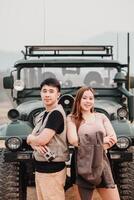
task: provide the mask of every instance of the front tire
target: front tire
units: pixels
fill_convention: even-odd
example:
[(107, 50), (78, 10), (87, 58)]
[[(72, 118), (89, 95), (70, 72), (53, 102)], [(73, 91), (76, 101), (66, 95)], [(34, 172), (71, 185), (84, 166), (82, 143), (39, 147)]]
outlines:
[(4, 161), (4, 150), (0, 150), (0, 200), (26, 200), (26, 181), (24, 177), (25, 177), (24, 170), (24, 166), (23, 168), (19, 162), (14, 162), (8, 163)]
[(130, 161), (132, 162), (125, 162), (117, 163), (115, 169), (114, 168), (115, 175), (115, 179), (120, 195), (121, 200), (133, 200), (134, 198), (134, 189), (133, 191), (134, 185), (134, 161)]

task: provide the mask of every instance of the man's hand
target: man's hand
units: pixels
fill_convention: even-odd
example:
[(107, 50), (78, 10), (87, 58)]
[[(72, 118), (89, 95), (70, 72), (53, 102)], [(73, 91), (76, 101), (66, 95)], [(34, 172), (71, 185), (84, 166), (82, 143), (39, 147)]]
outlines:
[(35, 149), (39, 154), (43, 155), (47, 152), (44, 146), (35, 146)]
[(44, 155), (47, 151), (46, 147), (44, 146), (39, 145), (41, 146), (39, 146), (30, 144), (32, 145), (29, 146), (31, 146), (33, 150), (35, 150), (40, 154)]

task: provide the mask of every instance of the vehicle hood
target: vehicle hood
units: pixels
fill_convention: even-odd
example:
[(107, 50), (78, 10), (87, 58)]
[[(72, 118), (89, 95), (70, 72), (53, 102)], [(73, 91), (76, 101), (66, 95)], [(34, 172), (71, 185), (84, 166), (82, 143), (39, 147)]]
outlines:
[(106, 112), (109, 116), (110, 115), (114, 113), (116, 116), (117, 114), (117, 109), (121, 107), (122, 106), (118, 103), (112, 100), (101, 100), (97, 99), (96, 101), (95, 99), (95, 107), (96, 111), (101, 112), (101, 110), (103, 114), (103, 111), (106, 115)]
[(19, 112), (21, 114), (25, 114), (29, 115), (29, 113), (35, 109), (42, 108), (43, 108), (43, 104), (41, 100), (32, 100), (25, 102), (21, 104), (16, 108)]

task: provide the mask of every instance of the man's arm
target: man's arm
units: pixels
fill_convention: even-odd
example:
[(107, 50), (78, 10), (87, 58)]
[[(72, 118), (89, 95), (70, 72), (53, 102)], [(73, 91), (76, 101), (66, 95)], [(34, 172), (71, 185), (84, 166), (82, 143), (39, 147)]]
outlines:
[(62, 114), (58, 111), (53, 111), (49, 116), (46, 124), (44, 129), (43, 130), (40, 134), (35, 136), (34, 134), (30, 134), (27, 138), (27, 143), (31, 145), (34, 145), (39, 146), (39, 145), (43, 146), (47, 144), (58, 131), (60, 127), (60, 126), (64, 125), (64, 122)]
[(49, 142), (55, 134), (56, 133), (55, 130), (50, 129), (48, 128), (44, 128), (44, 129), (40, 134), (36, 136), (32, 134), (30, 134), (27, 138), (27, 143), (30, 145), (41, 146), (39, 145), (44, 146), (48, 143), (49, 143)]

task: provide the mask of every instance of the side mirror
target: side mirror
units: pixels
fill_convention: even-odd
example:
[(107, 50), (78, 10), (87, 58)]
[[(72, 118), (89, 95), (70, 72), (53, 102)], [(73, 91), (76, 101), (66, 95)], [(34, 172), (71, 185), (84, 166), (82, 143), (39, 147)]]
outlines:
[(13, 87), (14, 81), (13, 76), (6, 76), (8, 77), (4, 77), (3, 80), (3, 87), (6, 89), (13, 89)]
[(134, 88), (134, 76), (130, 76), (130, 88)]
[(126, 78), (124, 74), (122, 72), (118, 72), (118, 74), (117, 72), (114, 78), (114, 82), (117, 83), (122, 83), (126, 82)]

